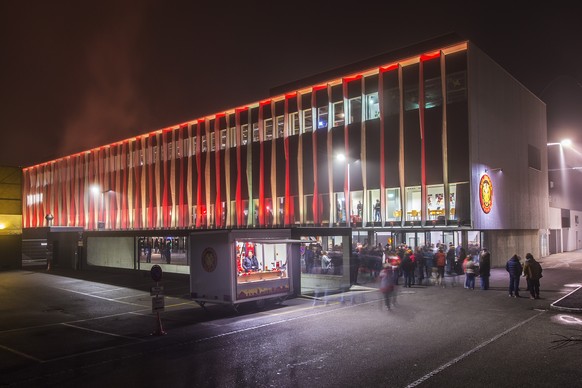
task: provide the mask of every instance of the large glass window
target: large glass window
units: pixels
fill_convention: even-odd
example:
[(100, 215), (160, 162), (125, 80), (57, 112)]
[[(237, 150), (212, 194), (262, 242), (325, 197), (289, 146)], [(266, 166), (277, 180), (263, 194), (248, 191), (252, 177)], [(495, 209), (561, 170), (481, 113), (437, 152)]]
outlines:
[(227, 130), (225, 129), (221, 130), (220, 131), (220, 140), (221, 144), (220, 145), (220, 149), (224, 149), (226, 148), (227, 138)]
[(453, 220), (457, 220), (456, 203), (456, 184), (450, 184), (449, 187), (449, 219)]
[(406, 209), (406, 221), (421, 221), (421, 186), (415, 186), (413, 187), (406, 187), (406, 201), (405, 205)]
[(278, 138), (283, 138), (284, 136), (284, 116), (277, 116), (276, 119), (276, 133)]
[(374, 93), (367, 94), (365, 98), (365, 110), (366, 114), (365, 119), (370, 120), (380, 117), (379, 97), (377, 92)]
[(361, 122), (362, 118), (362, 108), (361, 97), (354, 97), (356, 98), (351, 98), (349, 101), (349, 119), (348, 123), (350, 124), (356, 122)]
[(249, 137), (249, 129), (248, 124), (245, 124), (241, 126), (241, 143), (242, 145), (246, 145), (248, 143)]
[(289, 135), (294, 135), (299, 134), (299, 114), (298, 112), (294, 112), (289, 114)]
[(334, 127), (338, 127), (339, 126), (344, 125), (345, 116), (344, 111), (344, 105), (343, 100), (339, 102), (333, 103), (333, 107)]
[[(175, 266), (183, 266), (187, 267), (189, 264), (187, 257), (187, 247), (188, 237), (182, 237), (168, 236), (148, 237), (137, 237), (137, 248), (139, 265), (142, 269), (146, 268), (150, 265), (156, 264), (164, 266), (164, 264), (172, 264)], [(180, 270), (174, 271), (170, 268), (165, 269), (165, 271), (178, 272), (185, 272)]]
[(273, 120), (270, 118), (264, 120), (264, 131), (265, 131), (264, 135), (264, 139), (267, 140), (271, 140), (273, 137)]
[(201, 150), (202, 152), (206, 152), (207, 150), (207, 146), (206, 135), (202, 135), (201, 140), (202, 138), (201, 145)]
[[(288, 244), (283, 243), (279, 244), (272, 244), (256, 243), (248, 241), (236, 241), (237, 267), (239, 275), (238, 283), (272, 279), (265, 276), (267, 272), (272, 272), (277, 276), (271, 277), (274, 278), (289, 277), (286, 270), (287, 264), (288, 248)], [(252, 276), (253, 272), (262, 276)]]
[[(349, 240), (347, 236), (302, 236), (301, 239), (307, 241), (300, 246), (301, 264), (301, 272), (304, 274), (315, 274), (319, 276), (332, 276), (341, 277), (344, 273), (348, 274), (348, 270), (344, 271), (345, 267), (349, 265)], [(313, 283), (305, 278), (302, 281), (302, 293), (309, 293), (316, 290), (309, 288)]]
[(445, 212), (444, 187), (444, 185), (437, 185), (433, 186), (427, 186), (427, 202), (426, 206), (428, 213), (428, 220), (444, 220)]
[(215, 150), (215, 138), (214, 133), (211, 133), (210, 136), (210, 150), (213, 151)]
[(303, 131), (306, 132), (311, 132), (313, 131), (312, 108), (303, 110)]
[(317, 128), (320, 129), (327, 128), (328, 126), (328, 106), (323, 106), (325, 107), (319, 107), (318, 110), (318, 119)]
[(382, 217), (381, 209), (380, 190), (369, 190), (368, 193), (369, 206), (368, 207), (368, 219), (374, 222), (382, 222), (383, 218)]
[(386, 190), (386, 194), (387, 218), (388, 221), (400, 221), (402, 218), (402, 214), (400, 194), (400, 188), (392, 188)]

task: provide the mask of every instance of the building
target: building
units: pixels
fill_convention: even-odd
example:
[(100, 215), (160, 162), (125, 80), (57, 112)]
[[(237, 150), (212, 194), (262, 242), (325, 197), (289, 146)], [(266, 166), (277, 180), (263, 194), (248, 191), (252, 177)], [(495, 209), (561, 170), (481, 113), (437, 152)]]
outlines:
[[(276, 88), (266, 99), (24, 169), (22, 222), (26, 231), (38, 228), (72, 228), (84, 250), (81, 265), (147, 269), (146, 252), (154, 252), (169, 272), (188, 272), (188, 242), (198, 231), (210, 229), (292, 228), (327, 250), (337, 252), (345, 263), (351, 260), (349, 251), (352, 244), (460, 244), (473, 250), (486, 245), (492, 252), (492, 265), (504, 265), (509, 256), (531, 252), (538, 258), (548, 253), (548, 192), (546, 108), (542, 102), (472, 43), (455, 35), (448, 35)], [(162, 255), (168, 244), (172, 252), (171, 261)]]
[(21, 268), (22, 263), (20, 259), (22, 250), (21, 251), (22, 220), (21, 212), (23, 207), (21, 202), (22, 182), (22, 172), (20, 168), (3, 166), (0, 169), (0, 250), (2, 254), (0, 257), (0, 270), (5, 269), (16, 269)]

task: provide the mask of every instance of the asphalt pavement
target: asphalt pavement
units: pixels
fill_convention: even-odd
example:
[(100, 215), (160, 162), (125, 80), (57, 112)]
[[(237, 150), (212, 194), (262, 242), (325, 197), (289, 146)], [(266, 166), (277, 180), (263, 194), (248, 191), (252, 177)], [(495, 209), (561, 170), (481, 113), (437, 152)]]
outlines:
[(480, 291), (478, 279), (475, 290), (462, 289), (462, 277), (446, 277), (447, 288), (422, 285), (399, 289), (397, 305), (389, 312), (383, 307), (377, 281), (354, 286), (350, 292), (289, 299), (278, 305), (267, 308), (241, 307), (235, 312), (222, 306), (212, 306), (202, 309), (189, 296), (189, 276), (165, 274), (160, 284), (164, 289), (166, 308), (160, 319), (152, 311), (151, 288), (156, 284), (148, 272), (122, 271), (78, 271), (54, 268), (49, 272), (44, 268), (0, 273), (0, 381), (0, 386), (117, 387), (137, 386), (264, 387), (341, 387), (345, 386), (426, 387), (466, 387), (469, 383), (475, 386), (504, 387), (527, 385), (543, 387), (582, 386), (582, 375), (578, 364), (580, 347), (569, 346), (579, 344), (581, 319), (574, 314), (582, 311), (582, 250), (550, 256), (539, 260), (544, 270), (541, 286), (541, 299), (532, 301), (524, 291), (521, 298), (508, 298), (508, 275), (504, 268), (492, 268), (490, 291)]
[[(122, 270), (87, 270), (81, 271), (63, 268), (52, 268), (50, 273), (61, 276), (116, 285), (149, 291), (151, 286), (155, 285), (148, 272), (141, 272)], [(166, 286), (165, 294), (180, 298), (189, 298), (189, 276), (181, 274), (164, 274), (164, 282)], [(571, 292), (561, 298), (550, 304), (550, 309), (561, 311), (574, 312), (582, 312), (582, 283)], [(578, 260), (582, 259), (582, 249), (580, 250), (560, 253), (551, 255), (538, 260), (542, 264), (542, 268), (548, 267), (563, 266), (564, 260)], [(492, 272), (492, 281), (496, 278), (503, 277), (506, 275), (501, 267)], [(36, 267), (36, 271), (44, 271), (44, 268)], [(521, 297), (527, 297), (527, 291)]]

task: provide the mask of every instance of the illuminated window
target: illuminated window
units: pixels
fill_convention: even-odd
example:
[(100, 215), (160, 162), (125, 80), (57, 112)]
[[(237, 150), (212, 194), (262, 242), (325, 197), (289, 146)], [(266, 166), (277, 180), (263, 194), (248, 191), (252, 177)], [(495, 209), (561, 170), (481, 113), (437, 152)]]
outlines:
[(344, 105), (342, 100), (341, 102), (339, 102), (333, 103), (333, 107), (334, 127), (338, 127), (339, 126), (344, 125), (345, 116), (344, 111)]
[(210, 149), (211, 151), (215, 151), (215, 138), (214, 133), (211, 133), (210, 136)]
[(312, 113), (312, 109), (310, 108), (308, 109), (303, 110), (303, 132), (312, 132), (313, 130)]
[(298, 112), (294, 112), (289, 114), (289, 135), (292, 135), (299, 134), (299, 116)]
[(226, 148), (227, 138), (227, 131), (226, 129), (222, 129), (221, 131), (220, 129), (220, 149), (224, 149)]
[(277, 137), (280, 138), (284, 137), (284, 116), (277, 116), (276, 119), (276, 125), (277, 133)]
[(319, 107), (318, 110), (318, 119), (317, 128), (320, 129), (327, 128), (328, 126), (328, 106), (323, 106), (325, 107)]
[(390, 189), (386, 189), (386, 201), (387, 221), (400, 221), (402, 216), (401, 202), (400, 197), (400, 188), (392, 188)]
[(366, 95), (365, 100), (365, 110), (366, 114), (365, 119), (370, 120), (380, 117), (379, 100), (378, 93), (376, 92), (371, 94)]
[(253, 123), (252, 126), (252, 141), (254, 142), (258, 142), (260, 138), (259, 133), (259, 127), (258, 123)]
[(273, 119), (271, 118), (264, 120), (264, 130), (265, 132), (264, 136), (264, 140), (271, 140), (273, 137)]
[(241, 126), (241, 143), (242, 145), (246, 145), (248, 142), (249, 135), (248, 133), (249, 129), (248, 128), (248, 124), (245, 124)]
[(202, 152), (206, 152), (207, 150), (207, 146), (206, 135), (202, 135), (201, 139), (201, 150)]
[(356, 122), (361, 122), (362, 118), (362, 110), (361, 97), (356, 97), (349, 100), (349, 124)]

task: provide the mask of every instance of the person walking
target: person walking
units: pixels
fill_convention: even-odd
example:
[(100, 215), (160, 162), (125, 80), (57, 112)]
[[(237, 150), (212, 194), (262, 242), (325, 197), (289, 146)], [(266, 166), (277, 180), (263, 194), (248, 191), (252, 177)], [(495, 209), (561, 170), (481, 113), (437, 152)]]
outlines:
[(387, 309), (389, 309), (396, 304), (396, 293), (394, 285), (394, 279), (392, 265), (389, 263), (384, 263), (383, 268), (379, 275), (380, 281), (380, 290), (384, 297), (384, 302)]
[(540, 279), (542, 276), (542, 268), (539, 262), (535, 260), (531, 253), (527, 253), (525, 263), (523, 267), (523, 273), (526, 278), (527, 283), (530, 294), (530, 299), (539, 299), (540, 287)]
[(481, 282), (481, 290), (489, 290), (489, 283), (491, 264), (491, 259), (489, 250), (484, 247), (480, 255), (480, 267), (479, 274)]
[(519, 287), (520, 277), (523, 271), (523, 267), (520, 261), (520, 257), (515, 253), (506, 263), (506, 270), (509, 274), (509, 297), (516, 297), (516, 298), (520, 297), (519, 292)]

